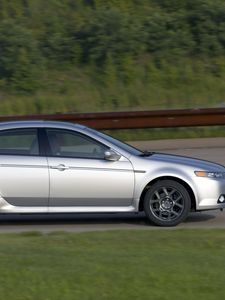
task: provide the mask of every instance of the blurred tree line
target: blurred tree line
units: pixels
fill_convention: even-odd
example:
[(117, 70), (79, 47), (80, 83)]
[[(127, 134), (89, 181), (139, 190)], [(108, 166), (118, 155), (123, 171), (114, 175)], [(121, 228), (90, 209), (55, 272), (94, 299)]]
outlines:
[[(203, 74), (206, 70), (216, 76), (220, 76), (224, 71), (225, 37), (225, 0), (115, 0), (18, 0), (0, 0), (0, 90), (21, 93), (35, 93), (39, 90), (45, 88), (46, 75), (51, 76), (51, 70), (63, 73), (66, 69), (89, 70), (94, 77), (110, 91), (121, 83), (127, 85), (132, 84), (134, 78), (139, 77), (143, 80), (154, 82), (161, 79), (161, 69), (167, 77), (168, 85), (174, 80), (191, 79), (195, 68), (203, 68)], [(115, 108), (119, 100), (111, 94)], [(194, 61), (190, 68), (188, 62)], [(134, 103), (139, 100), (131, 99)]]

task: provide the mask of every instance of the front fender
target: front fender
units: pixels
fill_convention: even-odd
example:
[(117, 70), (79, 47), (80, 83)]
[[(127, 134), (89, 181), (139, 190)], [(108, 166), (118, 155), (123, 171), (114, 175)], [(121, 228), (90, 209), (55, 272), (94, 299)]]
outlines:
[(181, 170), (177, 168), (162, 168), (158, 169), (146, 171), (145, 173), (135, 173), (135, 187), (134, 196), (135, 206), (137, 207), (141, 198), (141, 196), (143, 192), (148, 185), (151, 185), (151, 182), (165, 178), (169, 179), (168, 178), (185, 182), (192, 190), (196, 200), (197, 203), (198, 201), (198, 194), (195, 182), (194, 181), (194, 177), (193, 177), (182, 170)]

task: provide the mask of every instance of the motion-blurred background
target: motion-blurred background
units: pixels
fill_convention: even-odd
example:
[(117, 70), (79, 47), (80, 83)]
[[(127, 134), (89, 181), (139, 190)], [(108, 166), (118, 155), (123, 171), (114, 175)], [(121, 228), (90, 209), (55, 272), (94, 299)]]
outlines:
[(75, 0), (0, 0), (0, 115), (66, 112), (82, 112), (136, 110), (175, 108), (220, 107), (225, 106), (225, 2), (221, 0), (141, 0)]

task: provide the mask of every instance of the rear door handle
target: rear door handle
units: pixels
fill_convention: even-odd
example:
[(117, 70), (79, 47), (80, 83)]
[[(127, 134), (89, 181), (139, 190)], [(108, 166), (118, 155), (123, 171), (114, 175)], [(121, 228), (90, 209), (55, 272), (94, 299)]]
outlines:
[(65, 164), (60, 164), (56, 166), (50, 166), (51, 169), (56, 169), (60, 171), (64, 171), (69, 169), (69, 167), (64, 165)]

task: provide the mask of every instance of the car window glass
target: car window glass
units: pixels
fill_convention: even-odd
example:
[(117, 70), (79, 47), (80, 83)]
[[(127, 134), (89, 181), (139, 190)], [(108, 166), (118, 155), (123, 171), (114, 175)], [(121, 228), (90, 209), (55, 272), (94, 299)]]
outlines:
[(57, 156), (68, 157), (91, 158), (96, 158), (103, 159), (105, 150), (109, 148), (93, 140), (86, 137), (81, 134), (74, 132), (63, 130), (47, 129), (47, 133), (52, 154), (52, 155)]
[(88, 127), (86, 127), (86, 130), (92, 133), (93, 133), (101, 138), (102, 138), (106, 141), (111, 143), (118, 147), (119, 147), (125, 151), (126, 151), (134, 155), (139, 155), (143, 154), (143, 152), (128, 144), (112, 137), (106, 134)]
[(0, 131), (0, 154), (15, 155), (39, 155), (39, 145), (38, 141), (37, 130), (35, 129), (18, 129), (14, 130), (10, 130)]

